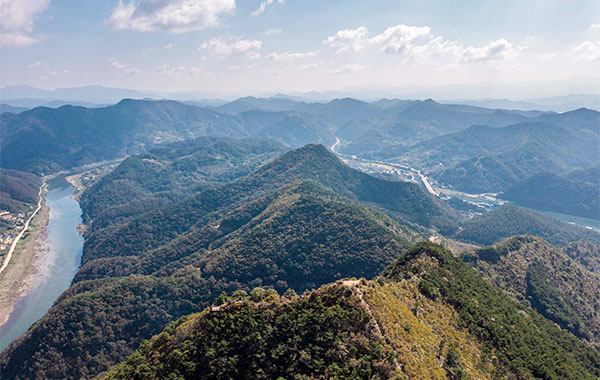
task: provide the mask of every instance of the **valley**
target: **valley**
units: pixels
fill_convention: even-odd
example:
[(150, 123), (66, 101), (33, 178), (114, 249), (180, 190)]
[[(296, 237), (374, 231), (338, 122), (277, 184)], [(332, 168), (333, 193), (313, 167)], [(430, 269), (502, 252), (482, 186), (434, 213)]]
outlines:
[(102, 1), (0, 0), (0, 380), (600, 380), (600, 1), (456, 1), (114, 0)]
[[(181, 318), (206, 318), (205, 308), (216, 305), (232, 312), (259, 316), (264, 306), (287, 314), (287, 307), (301, 301), (296, 295), (284, 300), (282, 294), (312, 292), (328, 300), (335, 283), (345, 284), (381, 333), (363, 336), (368, 341), (377, 341), (388, 356), (370, 370), (414, 374), (425, 369), (404, 345), (426, 346), (420, 358), (443, 363), (429, 366), (431, 376), (443, 378), (464, 372), (479, 378), (493, 378), (500, 367), (505, 374), (530, 371), (511, 359), (514, 355), (535, 355), (531, 367), (543, 362), (533, 347), (505, 346), (494, 340), (481, 347), (481, 328), (495, 331), (496, 327), (460, 319), (464, 310), (480, 314), (439, 281), (426, 275), (414, 277), (423, 263), (442, 261), (458, 275), (472, 266), (481, 272), (474, 281), (503, 296), (493, 308), (523, 308), (523, 314), (540, 315), (538, 323), (558, 323), (561, 329), (539, 333), (520, 323), (524, 333), (581, 373), (594, 374), (598, 333), (591, 310), (595, 307), (567, 302), (574, 296), (573, 288), (558, 282), (566, 273), (543, 272), (553, 260), (548, 251), (561, 256), (560, 268), (575, 267), (586, 276), (585, 284), (597, 282), (594, 247), (600, 244), (600, 234), (515, 205), (496, 192), (473, 192), (441, 182), (438, 173), (426, 164), (410, 160), (412, 153), (387, 158), (372, 152), (348, 154), (348, 146), (358, 143), (338, 135), (337, 122), (352, 123), (338, 108), (345, 104), (363, 108), (358, 117), (373, 117), (379, 110), (352, 100), (346, 99), (321, 105), (286, 103), (285, 107), (305, 107), (299, 112), (242, 110), (243, 115), (230, 110), (220, 128), (235, 124), (241, 133), (237, 137), (211, 136), (207, 129), (189, 138), (171, 135), (172, 142), (135, 145), (111, 145), (114, 151), (74, 162), (87, 164), (77, 168), (68, 157), (47, 157), (39, 151), (37, 168), (56, 171), (45, 198), (50, 211), (44, 258), (44, 263), (30, 290), (18, 300), (1, 331), (0, 374), (30, 378), (92, 378), (102, 373), (111, 378), (130, 378), (131, 355), (146, 355), (145, 342)], [(520, 267), (487, 266), (487, 252), (498, 248), (481, 248), (518, 235), (540, 235), (540, 242), (526, 245), (519, 255), (535, 255), (539, 261), (518, 260)], [(160, 107), (158, 129), (183, 128), (178, 120), (173, 125), (165, 112), (193, 113), (185, 128), (197, 128), (200, 112), (209, 112), (213, 121), (222, 118), (214, 111), (200, 110), (169, 103), (123, 101), (106, 112), (123, 112), (123, 106), (153, 112)], [(499, 280), (510, 271), (535, 278), (535, 290), (511, 289)], [(523, 133), (539, 133), (537, 126), (508, 127), (507, 146), (520, 139)], [(306, 134), (307, 109), (311, 117), (330, 124)], [(585, 170), (564, 176), (588, 183), (592, 172)], [(452, 253), (439, 253), (439, 245), (418, 246), (427, 240), (444, 244)], [(427, 253), (415, 255), (420, 264), (407, 264), (407, 255), (420, 249)], [(389, 307), (402, 315), (398, 322), (389, 322)], [(404, 280), (397, 284), (388, 283), (390, 270)], [(413, 107), (438, 107), (433, 102), (415, 102)], [(464, 158), (454, 159), (452, 150), (444, 154), (460, 164)], [(282, 129), (289, 118), (293, 119), (291, 130)], [(257, 126), (269, 126), (256, 138)], [(241, 294), (250, 294), (257, 310)], [(452, 362), (455, 355), (463, 358), (460, 365)], [(450, 330), (442, 333), (433, 321)], [(556, 281), (554, 287), (546, 286), (544, 281)], [(317, 143), (301, 145), (304, 138)], [(74, 333), (80, 336), (74, 340), (65, 338)], [(555, 369), (568, 378), (573, 374)], [(545, 304), (559, 309), (546, 311)], [(589, 292), (590, 303), (597, 294)], [(74, 370), (73, 363), (84, 363)], [(104, 326), (90, 330), (86, 326)]]

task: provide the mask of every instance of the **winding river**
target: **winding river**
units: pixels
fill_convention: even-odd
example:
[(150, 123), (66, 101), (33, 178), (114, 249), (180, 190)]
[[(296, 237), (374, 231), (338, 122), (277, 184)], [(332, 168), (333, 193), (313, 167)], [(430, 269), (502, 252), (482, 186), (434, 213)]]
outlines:
[(72, 197), (76, 190), (62, 178), (57, 178), (48, 182), (48, 190), (46, 194), (46, 204), (50, 209), (49, 220), (47, 228), (47, 237), (48, 255), (45, 266), (36, 283), (27, 295), (18, 301), (6, 324), (0, 327), (0, 352), (22, 334), (48, 311), (58, 296), (68, 288), (80, 265), (84, 238), (77, 232), (77, 227), (81, 220), (81, 209), (77, 201)]

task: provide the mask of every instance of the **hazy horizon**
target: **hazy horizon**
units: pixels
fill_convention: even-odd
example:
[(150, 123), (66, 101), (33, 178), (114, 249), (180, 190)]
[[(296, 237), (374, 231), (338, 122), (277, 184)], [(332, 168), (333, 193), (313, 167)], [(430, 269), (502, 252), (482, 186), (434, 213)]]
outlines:
[(162, 93), (194, 91), (217, 97), (256, 96), (280, 93), (292, 94), (337, 92), (368, 97), (429, 97), (440, 99), (508, 98), (514, 100), (585, 93), (597, 94), (600, 86), (600, 4), (594, 1), (470, 2), (453, 3), (435, 0), (414, 4), (391, 1), (304, 2), (276, 0), (237, 2), (233, 0), (118, 0), (96, 3), (42, 0), (19, 1), (9, 0), (0, 3), (0, 86), (21, 85), (50, 89), (98, 85)]

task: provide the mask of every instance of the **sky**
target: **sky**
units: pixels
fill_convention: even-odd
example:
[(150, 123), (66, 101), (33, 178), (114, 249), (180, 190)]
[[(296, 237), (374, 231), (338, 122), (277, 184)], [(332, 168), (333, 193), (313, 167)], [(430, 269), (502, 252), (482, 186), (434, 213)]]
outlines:
[(27, 85), (47, 89), (96, 85), (168, 92), (195, 91), (217, 96), (227, 94), (248, 95), (337, 91), (387, 96), (430, 93), (451, 98), (496, 97), (521, 98), (579, 93), (598, 93), (600, 86), (600, 0), (460, 0), (381, 1), (369, 0), (114, 0), (109, 1), (53, 0), (0, 0), (0, 85)]

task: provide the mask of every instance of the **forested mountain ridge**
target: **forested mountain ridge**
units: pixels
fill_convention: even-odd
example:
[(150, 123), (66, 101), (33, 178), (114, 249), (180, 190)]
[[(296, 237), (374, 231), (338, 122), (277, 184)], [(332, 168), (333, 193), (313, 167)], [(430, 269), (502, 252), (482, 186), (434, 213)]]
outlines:
[(583, 108), (579, 108), (571, 111), (559, 113), (548, 113), (538, 116), (536, 120), (549, 123), (573, 130), (582, 130), (591, 132), (595, 134), (600, 134), (600, 112), (591, 109)]
[(584, 157), (577, 157), (575, 151), (585, 147), (594, 148), (590, 141), (585, 141), (585, 137), (557, 125), (539, 122), (527, 122), (497, 127), (482, 125), (473, 125), (463, 130), (431, 139), (415, 145), (402, 157), (418, 167), (430, 167), (442, 163), (445, 167), (454, 165), (466, 159), (477, 157), (486, 154), (494, 154), (512, 151), (526, 144), (537, 143), (544, 146), (549, 150), (557, 151), (571, 162), (575, 163), (579, 160), (585, 160), (590, 161), (595, 157), (593, 149), (587, 152)]
[(174, 239), (196, 225), (203, 226), (210, 222), (208, 218), (220, 217), (222, 213), (267, 194), (286, 184), (303, 179), (313, 180), (331, 189), (342, 196), (379, 207), (401, 222), (429, 228), (456, 229), (456, 221), (459, 217), (458, 213), (415, 184), (403, 182), (392, 182), (376, 178), (350, 168), (341, 162), (336, 156), (320, 145), (310, 145), (289, 152), (260, 168), (248, 176), (221, 187), (208, 189), (189, 199), (165, 208), (149, 212), (121, 226), (91, 234), (85, 242), (83, 257), (83, 263), (92, 258), (111, 256), (116, 251), (120, 255), (136, 255), (141, 252), (159, 247), (167, 240)]
[(261, 378), (311, 378), (324, 379), (334, 377), (359, 379), (409, 378), (456, 379), (469, 378), (486, 379), (507, 378), (592, 379), (600, 374), (600, 355), (532, 310), (517, 304), (440, 246), (430, 243), (422, 243), (408, 250), (375, 281), (347, 280), (328, 285), (300, 297), (288, 291), (282, 296), (257, 288), (248, 295), (239, 292), (215, 300), (218, 309), (184, 317), (148, 342), (143, 343), (139, 350), (107, 374), (106, 379), (153, 379), (166, 378), (191, 379), (200, 376), (207, 379), (256, 377)]
[(4, 169), (0, 169), (0, 209), (14, 213), (20, 212), (37, 203), (39, 196), (39, 187), (41, 183), (41, 179), (37, 176), (33, 174), (14, 170)]
[(55, 109), (40, 107), (17, 114), (0, 114), (0, 137), (2, 141), (0, 156), (3, 167), (42, 173), (49, 173), (108, 159), (142, 152), (158, 143), (188, 139), (204, 135), (221, 136), (245, 136), (244, 129), (235, 118), (197, 107), (188, 106), (172, 101), (139, 101), (126, 99), (113, 106), (101, 108), (89, 108), (70, 106), (65, 106)]
[[(389, 205), (395, 205), (399, 215), (403, 204), (417, 206), (424, 202), (443, 215), (448, 209), (438, 207), (418, 186), (371, 181), (370, 177), (346, 167), (323, 147), (313, 145), (291, 152), (260, 168), (253, 174), (232, 184), (205, 190), (199, 196), (151, 213), (127, 225), (128, 233), (106, 239), (102, 245), (88, 246), (93, 240), (93, 233), (85, 246), (84, 263), (77, 276), (75, 284), (60, 297), (48, 314), (0, 355), (0, 376), (19, 378), (91, 378), (129, 355), (142, 341), (161, 331), (168, 322), (187, 314), (202, 310), (219, 293), (263, 285), (282, 290), (290, 286), (299, 291), (352, 275), (373, 277), (419, 236), (379, 212), (375, 212), (331, 191), (345, 192), (356, 199), (369, 191), (388, 189), (399, 197)], [(329, 184), (329, 190), (315, 181)], [(79, 338), (69, 339), (75, 333)]]
[(414, 247), (401, 256), (397, 261), (384, 271), (384, 276), (395, 279), (412, 279), (420, 277), (419, 290), (429, 298), (442, 300), (452, 305), (459, 315), (461, 322), (470, 332), (497, 349), (496, 353), (498, 360), (506, 366), (509, 371), (514, 371), (518, 377), (548, 379), (557, 379), (575, 377), (586, 379), (597, 378), (600, 374), (600, 354), (565, 331), (561, 331), (557, 326), (532, 310), (524, 307), (513, 301), (503, 292), (497, 289), (474, 270), (441, 246), (427, 242)]
[[(414, 239), (414, 234), (398, 226), (382, 214), (348, 204), (346, 198), (335, 195), (313, 181), (299, 181), (283, 187), (262, 197), (228, 209), (219, 218), (215, 212), (199, 217), (198, 222), (179, 236), (162, 242), (157, 248), (135, 251), (125, 248), (117, 253), (107, 250), (89, 252), (84, 263), (74, 281), (138, 274), (172, 274), (179, 264), (169, 264), (181, 259), (184, 264), (203, 269), (205, 275), (220, 278), (236, 275), (243, 284), (257, 280), (274, 287), (279, 287), (275, 281), (270, 281), (267, 273), (273, 270), (281, 277), (288, 278), (287, 282), (296, 289), (301, 288), (293, 278), (310, 278), (318, 282), (320, 266), (334, 266), (345, 261), (344, 252), (351, 257), (365, 250), (372, 249), (374, 254), (387, 246), (386, 239), (399, 241), (396, 250), (408, 245), (408, 239)], [(339, 223), (354, 225), (355, 232), (370, 236), (371, 232), (361, 231), (366, 226), (377, 229), (382, 236), (370, 242), (365, 241), (360, 247), (347, 242), (357, 250), (356, 254), (341, 246), (343, 240), (335, 237), (344, 232)], [(296, 260), (310, 260), (305, 256), (315, 250), (325, 252), (332, 262), (322, 258), (312, 258), (313, 262), (305, 264), (313, 267), (312, 273), (299, 274), (284, 262), (277, 262), (270, 266), (264, 263), (275, 258), (285, 260), (286, 253), (301, 254)], [(255, 272), (249, 269), (254, 263), (244, 264), (246, 272), (239, 272), (227, 264), (235, 262), (241, 264), (256, 257), (261, 257), (261, 250), (271, 251), (272, 246), (280, 246), (279, 251), (270, 253), (274, 257), (264, 257)], [(373, 272), (372, 267), (381, 267), (388, 259), (382, 252), (382, 257), (363, 262), (359, 271)], [(330, 236), (310, 236), (318, 231), (330, 231)], [(318, 244), (303, 242), (305, 238), (316, 239)], [(296, 231), (288, 230), (290, 225), (295, 226)], [(340, 273), (348, 269), (336, 268)], [(262, 241), (261, 246), (256, 246), (258, 240)], [(316, 225), (310, 227), (309, 219)]]
[(99, 108), (74, 107), (69, 105), (57, 108), (38, 107), (18, 114), (5, 113), (0, 118), (0, 138), (2, 142), (2, 165), (7, 168), (43, 173), (50, 173), (103, 160), (144, 152), (158, 144), (204, 136), (258, 137), (275, 139), (291, 147), (297, 147), (310, 143), (332, 144), (337, 136), (343, 140), (339, 148), (343, 153), (369, 155), (388, 158), (397, 155), (413, 144), (448, 133), (456, 132), (474, 125), (498, 127), (524, 122), (541, 121), (558, 124), (569, 131), (594, 135), (594, 122), (597, 118), (597, 112), (584, 109), (562, 114), (544, 114), (492, 109), (460, 105), (441, 104), (429, 99), (425, 101), (399, 101), (390, 103), (388, 107), (376, 102), (368, 103), (349, 98), (336, 99), (326, 103), (304, 103), (282, 98), (266, 99), (242, 99), (214, 109), (186, 105), (174, 101), (124, 100), (115, 105)]
[(547, 171), (561, 176), (576, 168), (586, 168), (597, 164), (600, 153), (600, 135), (583, 133), (550, 124), (537, 122), (535, 123), (523, 123), (497, 128), (485, 126), (472, 126), (460, 132), (442, 136), (418, 144), (395, 159), (408, 162), (415, 167), (425, 168), (429, 175), (445, 185), (468, 192), (498, 192), (531, 176)]
[(600, 244), (600, 236), (598, 232), (575, 225), (565, 223), (544, 214), (511, 204), (504, 204), (484, 214), (462, 222), (461, 227), (453, 236), (455, 239), (479, 245), (490, 245), (496, 242), (514, 235), (536, 235), (559, 247), (583, 239), (595, 245)]
[(450, 133), (457, 132), (473, 125), (487, 125), (493, 127), (500, 127), (521, 122), (527, 122), (529, 118), (517, 112), (502, 110), (495, 110), (469, 106), (441, 104), (430, 99), (423, 101), (413, 101), (389, 108), (385, 110), (370, 120), (346, 125), (338, 130), (338, 135), (349, 142), (340, 149), (342, 153), (351, 154), (370, 155), (380, 158), (390, 158), (395, 156), (395, 152), (425, 140)]
[(184, 199), (202, 190), (215, 185), (226, 183), (249, 174), (261, 165), (282, 154), (288, 149), (272, 141), (253, 139), (244, 139), (240, 140), (222, 137), (206, 137), (162, 145), (140, 155), (128, 157), (116, 168), (97, 183), (83, 192), (80, 203), (83, 213), (84, 222), (94, 230), (114, 224), (119, 224), (143, 213)]
[(491, 246), (476, 250), (463, 256), (462, 259), (476, 268), (485, 278), (520, 302), (528, 305), (544, 316), (575, 335), (593, 343), (596, 348), (600, 347), (600, 276), (585, 266), (586, 262), (572, 258), (561, 250), (554, 247), (541, 238), (530, 236), (519, 236), (506, 239)]
[[(284, 353), (267, 345), (256, 352), (257, 364), (274, 351), (266, 376), (292, 371), (311, 376), (323, 373), (354, 377), (386, 376), (401, 368), (410, 379), (425, 370), (435, 378), (461, 378), (465, 373), (473, 378), (597, 378), (600, 370), (597, 353), (529, 308), (513, 301), (441, 247), (425, 243), (402, 255), (410, 244), (437, 235), (485, 246), (516, 234), (536, 234), (563, 248), (560, 252), (539, 242), (513, 254), (524, 267), (526, 289), (505, 289), (549, 319), (589, 342), (597, 338), (595, 291), (584, 291), (590, 303), (574, 303), (577, 280), (561, 283), (587, 265), (586, 279), (597, 278), (599, 234), (509, 204), (467, 221), (441, 200), (413, 183), (387, 181), (350, 168), (322, 145), (312, 144), (284, 153), (290, 147), (312, 142), (333, 143), (334, 137), (342, 137), (338, 149), (380, 156), (382, 147), (405, 151), (409, 145), (444, 133), (460, 131), (477, 121), (494, 127), (477, 126), (421, 144), (430, 150), (419, 158), (431, 166), (439, 159), (448, 167), (486, 189), (500, 182), (503, 186), (542, 170), (564, 173), (567, 178), (593, 177), (593, 173), (569, 170), (589, 164), (598, 138), (590, 121), (597, 113), (587, 110), (545, 116), (545, 122), (538, 122), (539, 114), (435, 103), (431, 100), (374, 104), (341, 98), (325, 104), (298, 103), (289, 111), (290, 102), (272, 102), (266, 109), (246, 108), (255, 101), (248, 98), (238, 112), (223, 113), (170, 101), (123, 101), (114, 106), (94, 110), (70, 106), (52, 110), (42, 108), (0, 116), (1, 154), (10, 158), (7, 164), (45, 173), (120, 155), (137, 153), (83, 194), (81, 206), (88, 226), (81, 267), (71, 287), (56, 302), (51, 311), (0, 355), (0, 378), (93, 378), (119, 362), (177, 318), (203, 310), (221, 293), (262, 286), (282, 292), (288, 287), (301, 292), (347, 276), (372, 278), (400, 255), (400, 259), (375, 281), (355, 287), (339, 284), (314, 293), (317, 300), (327, 299), (334, 311), (316, 305), (309, 313), (335, 322), (319, 335), (317, 345), (299, 346)], [(311, 296), (280, 301), (270, 290), (271, 301), (250, 301), (242, 297), (225, 308), (224, 318), (238, 321), (233, 330), (256, 317), (280, 340), (277, 317), (306, 324), (302, 311)], [(168, 333), (153, 343), (160, 354), (143, 345), (135, 371), (146, 364), (140, 355), (159, 355), (179, 349)], [(200, 336), (214, 338), (201, 362), (206, 364), (221, 347), (217, 331), (205, 329)], [(229, 363), (209, 364), (234, 376), (246, 371), (233, 352)], [(338, 368), (319, 366), (323, 339)], [(175, 368), (184, 361), (191, 372), (204, 367), (185, 355), (176, 359)], [(271, 137), (278, 142), (238, 141), (223, 137)], [(514, 269), (501, 260), (491, 270), (500, 276)], [(285, 362), (302, 363), (302, 357), (317, 367), (284, 368)], [(539, 262), (526, 255), (539, 247), (545, 248)], [(521, 173), (515, 173), (517, 159), (528, 163)], [(206, 313), (191, 318), (205, 328)], [(365, 302), (371, 307), (354, 314), (350, 310)], [(383, 327), (383, 336), (374, 333), (373, 319)], [(341, 350), (338, 344), (356, 345), (356, 350)], [(499, 288), (508, 280), (493, 277)], [(313, 331), (295, 331), (303, 337)], [(353, 338), (330, 339), (337, 334)]]
[(600, 167), (595, 167), (573, 171), (561, 176), (553, 173), (540, 173), (508, 187), (499, 197), (516, 202), (521, 205), (544, 210), (573, 215), (596, 219), (600, 219)]

